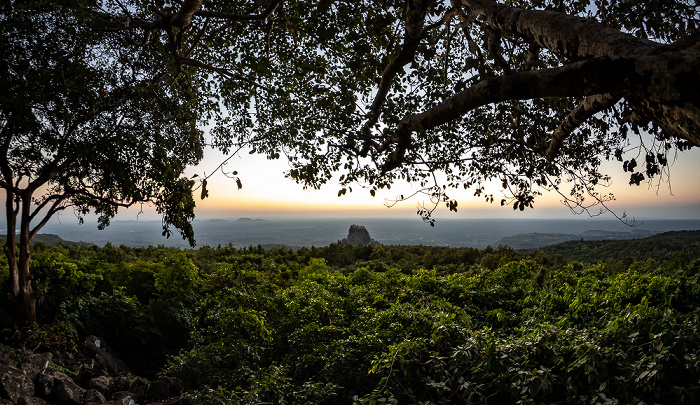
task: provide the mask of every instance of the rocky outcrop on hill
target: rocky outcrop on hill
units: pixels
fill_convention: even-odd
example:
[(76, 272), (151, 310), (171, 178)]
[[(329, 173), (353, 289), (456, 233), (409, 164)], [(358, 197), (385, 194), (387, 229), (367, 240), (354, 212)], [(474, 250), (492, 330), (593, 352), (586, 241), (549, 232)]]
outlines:
[(378, 242), (374, 241), (370, 236), (368, 230), (363, 226), (354, 224), (349, 227), (348, 237), (343, 240), (343, 244), (358, 245), (378, 245)]
[(181, 396), (181, 388), (178, 382), (164, 376), (150, 382), (129, 372), (124, 362), (105, 351), (100, 345), (100, 340), (92, 336), (87, 338), (84, 348), (87, 355), (83, 358), (76, 354), (69, 353), (58, 356), (51, 353), (25, 353), (21, 356), (13, 356), (8, 348), (0, 344), (0, 405), (42, 405), (46, 404), (67, 405), (90, 405), (95, 404), (118, 405), (196, 405), (198, 400)]

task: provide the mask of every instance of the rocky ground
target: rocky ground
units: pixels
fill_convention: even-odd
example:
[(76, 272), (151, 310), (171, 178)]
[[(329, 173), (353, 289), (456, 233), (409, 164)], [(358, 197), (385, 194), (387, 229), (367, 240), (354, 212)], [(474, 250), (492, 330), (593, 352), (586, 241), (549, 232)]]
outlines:
[(75, 353), (64, 353), (58, 354), (47, 351), (42, 352), (25, 349), (15, 350), (0, 343), (0, 405), (38, 405), (47, 404), (70, 405), (96, 404), (125, 405), (147, 404), (152, 405), (196, 405), (199, 401), (195, 398), (181, 397), (181, 388), (177, 381), (164, 377), (150, 381), (132, 373), (122, 361), (103, 349), (98, 338), (90, 335)]

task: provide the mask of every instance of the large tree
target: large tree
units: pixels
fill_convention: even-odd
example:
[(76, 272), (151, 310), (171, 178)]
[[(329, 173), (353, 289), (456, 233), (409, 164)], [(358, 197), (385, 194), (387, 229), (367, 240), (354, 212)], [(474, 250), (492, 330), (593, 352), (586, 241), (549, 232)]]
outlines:
[(94, 19), (95, 2), (26, 1), (5, 3), (0, 13), (0, 88), (0, 187), (4, 193), (7, 234), (4, 249), (9, 267), (8, 285), (18, 322), (35, 321), (37, 296), (30, 272), (30, 242), (39, 230), (57, 213), (70, 208), (80, 220), (91, 211), (99, 216), (99, 227), (107, 226), (119, 208), (140, 204), (152, 204), (163, 217), (164, 233), (169, 234), (173, 226), (186, 238), (193, 239), (190, 221), (194, 216), (193, 181), (182, 176), (185, 168), (201, 159), (203, 151), (202, 135), (198, 128), (198, 115), (207, 104), (196, 98), (196, 84), (183, 75), (175, 76), (169, 67), (155, 64), (159, 51), (155, 46), (136, 50), (124, 43), (121, 36), (99, 30), (103, 21)]
[[(498, 179), (507, 197), (500, 202), (524, 210), (542, 190), (558, 192), (573, 207), (588, 207), (613, 198), (598, 191), (610, 178), (599, 170), (603, 160), (617, 159), (630, 176), (630, 184), (663, 180), (668, 170), (669, 152), (700, 145), (700, 45), (697, 38), (698, 10), (695, 0), (634, 1), (582, 0), (488, 0), (316, 1), (272, 0), (260, 1), (188, 0), (182, 2), (142, 1), (135, 7), (103, 7), (104, 15), (111, 15), (114, 30), (121, 30), (133, 45), (165, 44), (180, 70), (207, 68), (212, 73), (229, 114), (212, 131), (217, 145), (228, 151), (244, 145), (275, 159), (285, 154), (293, 166), (288, 175), (308, 186), (318, 187), (338, 172), (344, 188), (358, 183), (372, 192), (400, 179), (418, 182), (427, 192), (456, 209), (443, 186), (474, 188), (477, 195), (484, 195), (483, 183)], [(444, 172), (446, 177), (434, 178), (435, 172)]]

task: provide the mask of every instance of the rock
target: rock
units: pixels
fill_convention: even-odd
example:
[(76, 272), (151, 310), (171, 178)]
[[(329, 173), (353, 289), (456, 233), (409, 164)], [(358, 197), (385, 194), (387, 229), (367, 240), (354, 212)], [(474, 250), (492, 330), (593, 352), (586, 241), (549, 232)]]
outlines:
[(103, 404), (107, 401), (104, 395), (99, 391), (95, 389), (88, 389), (86, 392), (84, 402), (88, 402), (92, 403)]
[(149, 400), (162, 400), (176, 395), (180, 396), (180, 387), (178, 383), (174, 380), (170, 378), (166, 377), (161, 377), (151, 383), (148, 390), (147, 396)]
[(143, 378), (137, 377), (131, 384), (129, 391), (134, 393), (134, 398), (137, 402), (141, 402), (141, 400), (145, 399), (147, 395), (149, 386), (149, 382)]
[(35, 394), (41, 397), (48, 398), (53, 390), (54, 380), (54, 376), (48, 373), (40, 373), (35, 379)]
[(101, 376), (105, 376), (108, 374), (105, 370), (83, 364), (78, 371), (78, 375), (75, 381), (79, 385), (84, 388), (88, 388), (89, 383), (94, 379)]
[(39, 374), (43, 373), (47, 368), (53, 357), (52, 353), (44, 353), (42, 354), (32, 354), (25, 357), (20, 364), (20, 367), (25, 373), (32, 381), (36, 379)]
[[(67, 375), (49, 367), (52, 360), (64, 365), (67, 355), (61, 354), (59, 360), (53, 360), (54, 355), (50, 353), (36, 354), (29, 353), (20, 363), (8, 364), (8, 359), (3, 363), (3, 353), (10, 359), (10, 351), (0, 344), (0, 405), (135, 405), (139, 404), (164, 405), (198, 405), (202, 400), (181, 397), (182, 386), (178, 380), (166, 377), (161, 377), (152, 382), (132, 374), (107, 374), (107, 367), (78, 356), (73, 356), (70, 368), (76, 370), (76, 375)], [(99, 346), (99, 339), (92, 338), (92, 350), (95, 356), (105, 354), (104, 358), (109, 358), (108, 354)], [(111, 370), (121, 369), (119, 365)]]
[(110, 392), (127, 391), (130, 389), (131, 383), (129, 378), (125, 376), (120, 376), (115, 378), (110, 381), (108, 389)]
[(54, 376), (54, 381), (53, 388), (51, 392), (51, 398), (60, 404), (67, 405), (79, 405), (85, 390), (81, 388), (69, 377), (63, 373), (57, 372)]
[(343, 240), (344, 244), (357, 245), (377, 245), (378, 243), (371, 238), (368, 231), (364, 226), (352, 224), (354, 225), (351, 225), (348, 233), (348, 237)]
[(87, 337), (85, 343), (90, 352), (93, 354), (96, 363), (112, 374), (119, 374), (123, 372), (129, 372), (130, 370), (124, 361), (109, 353), (101, 347), (102, 343), (97, 337), (91, 335)]
[(81, 365), (79, 362), (80, 359), (76, 359), (74, 353), (64, 353), (61, 360), (62, 366), (77, 374), (79, 372)]
[(36, 397), (29, 397), (23, 396), (22, 398), (21, 396), (17, 402), (17, 405), (47, 405), (46, 401), (40, 398)]
[(131, 397), (127, 396), (127, 397), (116, 400), (114, 400), (104, 403), (107, 405), (136, 405), (136, 403)]
[(133, 393), (129, 391), (118, 391), (120, 392), (116, 392), (112, 395), (111, 400), (116, 401), (123, 400), (127, 398), (129, 398), (135, 401), (134, 393)]
[(110, 384), (110, 380), (105, 376), (101, 376), (90, 380), (87, 387), (90, 389), (94, 389), (105, 395), (108, 395)]
[(21, 370), (6, 364), (0, 364), (0, 397), (16, 402), (21, 396), (32, 396), (34, 393), (34, 385), (30, 378)]
[(152, 382), (148, 390), (147, 397), (151, 400), (161, 400), (170, 397), (170, 385), (166, 382), (161, 380), (157, 380)]

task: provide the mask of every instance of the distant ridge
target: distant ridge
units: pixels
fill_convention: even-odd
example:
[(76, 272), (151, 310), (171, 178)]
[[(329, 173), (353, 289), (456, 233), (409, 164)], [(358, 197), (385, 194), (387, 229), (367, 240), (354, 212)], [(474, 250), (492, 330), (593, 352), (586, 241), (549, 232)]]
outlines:
[[(32, 240), (32, 243), (36, 243), (40, 242), (51, 246), (60, 244), (70, 246), (92, 246), (92, 243), (68, 241), (63, 239), (57, 235), (51, 234), (45, 233), (47, 234), (36, 234)], [(4, 235), (0, 237), (3, 242), (6, 240), (6, 236)]]
[(651, 231), (643, 229), (635, 229), (629, 232), (623, 231), (588, 230), (578, 235), (558, 233), (531, 233), (519, 234), (502, 238), (498, 240), (497, 245), (509, 246), (515, 249), (529, 249), (576, 240), (624, 240), (644, 238), (657, 234), (658, 232)]
[(236, 220), (236, 222), (266, 222), (266, 220), (262, 219), (255, 219), (247, 217), (241, 217)]
[(537, 249), (548, 255), (560, 255), (567, 261), (577, 261), (587, 263), (596, 263), (608, 260), (612, 260), (628, 262), (652, 259), (661, 261), (688, 258), (700, 258), (700, 230), (690, 230), (688, 231), (671, 231), (640, 239), (624, 240), (610, 240), (570, 241), (543, 247)]
[(509, 246), (515, 249), (529, 249), (580, 239), (580, 237), (572, 234), (552, 233), (536, 233), (519, 234), (502, 238), (498, 240), (497, 245)]

